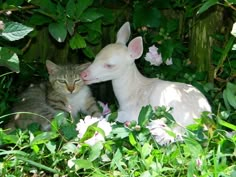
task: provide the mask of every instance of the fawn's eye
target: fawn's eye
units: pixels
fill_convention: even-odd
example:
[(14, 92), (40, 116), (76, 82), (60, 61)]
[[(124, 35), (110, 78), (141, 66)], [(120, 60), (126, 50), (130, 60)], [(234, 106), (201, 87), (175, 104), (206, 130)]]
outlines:
[(66, 80), (58, 79), (60, 80), (57, 80), (59, 83), (66, 84)]
[(105, 64), (104, 66), (105, 68), (109, 68), (109, 69), (114, 67), (116, 65), (109, 64)]

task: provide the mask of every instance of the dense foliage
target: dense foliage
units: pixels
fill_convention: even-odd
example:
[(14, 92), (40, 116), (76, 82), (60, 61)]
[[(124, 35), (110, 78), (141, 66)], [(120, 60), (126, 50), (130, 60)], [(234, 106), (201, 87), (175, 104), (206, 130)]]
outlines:
[[(14, 133), (9, 135), (5, 130), (0, 128), (0, 176), (67, 176), (184, 176), (214, 176), (231, 177), (236, 176), (236, 136), (231, 132), (236, 131), (236, 86), (235, 82), (236, 70), (235, 50), (232, 50), (236, 38), (230, 32), (235, 21), (236, 3), (232, 0), (210, 0), (196, 1), (188, 0), (176, 1), (168, 0), (164, 1), (156, 0), (145, 1), (113, 0), (96, 1), (90, 0), (0, 0), (0, 119), (1, 124), (8, 120), (11, 106), (17, 100), (15, 92), (22, 91), (29, 83), (47, 79), (45, 72), (44, 61), (52, 57), (57, 63), (74, 62), (81, 63), (88, 60), (92, 61), (96, 53), (106, 44), (114, 41), (117, 29), (126, 21), (131, 21), (133, 36), (142, 35), (144, 42), (144, 54), (137, 64), (141, 72), (148, 77), (158, 77), (163, 79), (188, 83), (192, 84), (204, 93), (212, 106), (213, 114), (203, 113), (196, 123), (188, 128), (187, 133), (182, 141), (173, 143), (167, 146), (160, 146), (151, 135), (146, 126), (150, 120), (162, 117), (170, 118), (171, 116), (163, 106), (153, 111), (148, 105), (141, 110), (138, 123), (133, 122), (129, 125), (118, 124), (112, 124), (112, 130), (104, 142), (99, 142), (92, 146), (84, 143), (97, 132), (105, 135), (103, 131), (94, 124), (90, 126), (82, 138), (77, 137), (76, 124), (68, 118), (65, 123), (63, 115), (57, 115), (52, 123), (52, 132), (41, 132), (35, 124), (29, 127), (29, 130), (18, 130)], [(197, 21), (203, 21), (213, 12), (225, 19), (221, 29), (208, 36), (193, 37), (191, 33)], [(207, 69), (200, 69), (190, 54), (193, 49), (190, 44), (191, 41), (200, 41), (209, 37), (212, 42), (206, 47), (211, 51), (211, 55), (207, 59), (210, 64)], [(163, 61), (159, 66), (152, 65), (145, 59), (151, 45), (157, 47)], [(112, 110), (111, 120), (116, 115), (115, 102), (109, 103)], [(165, 64), (170, 58), (174, 64), (169, 65)], [(212, 31), (208, 27), (205, 31)]]

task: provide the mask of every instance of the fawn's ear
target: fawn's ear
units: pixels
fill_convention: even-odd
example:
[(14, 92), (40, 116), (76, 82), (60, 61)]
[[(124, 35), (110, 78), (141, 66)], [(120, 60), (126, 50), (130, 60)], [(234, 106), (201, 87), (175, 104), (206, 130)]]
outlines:
[(137, 37), (135, 38), (131, 41), (130, 42), (128, 45), (128, 50), (131, 58), (135, 60), (136, 59), (140, 58), (143, 52), (143, 46), (142, 37)]
[(59, 66), (52, 62), (53, 61), (47, 60), (46, 61), (46, 66), (49, 74), (53, 74), (58, 71), (59, 67)]
[(130, 37), (131, 32), (130, 31), (130, 24), (131, 23), (127, 22), (123, 24), (117, 33), (117, 38), (116, 43), (126, 44), (128, 41)]

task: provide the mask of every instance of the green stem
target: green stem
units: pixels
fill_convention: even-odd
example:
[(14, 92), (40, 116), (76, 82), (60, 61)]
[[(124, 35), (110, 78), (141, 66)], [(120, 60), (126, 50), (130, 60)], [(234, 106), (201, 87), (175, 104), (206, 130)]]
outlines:
[(56, 170), (46, 166), (37, 162), (27, 159), (23, 157), (17, 156), (17, 158), (30, 164), (41, 169), (43, 169), (49, 172), (51, 172), (55, 174), (59, 174), (60, 173)]
[(233, 42), (234, 44), (235, 37), (233, 36), (231, 36), (225, 47), (225, 48), (222, 54), (218, 64), (214, 71), (214, 78), (218, 77), (217, 76), (218, 71), (222, 68), (223, 68), (224, 64), (225, 61), (229, 52), (232, 48)]
[(0, 76), (1, 77), (5, 76), (9, 74), (16, 73), (14, 72), (8, 72), (6, 73), (5, 73), (1, 75)]

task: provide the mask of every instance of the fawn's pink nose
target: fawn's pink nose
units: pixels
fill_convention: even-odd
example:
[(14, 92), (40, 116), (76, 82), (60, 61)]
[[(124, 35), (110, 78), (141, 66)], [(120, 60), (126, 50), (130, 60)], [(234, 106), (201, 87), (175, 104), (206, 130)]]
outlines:
[(86, 70), (80, 73), (80, 77), (84, 80), (86, 79), (88, 75), (88, 71)]

